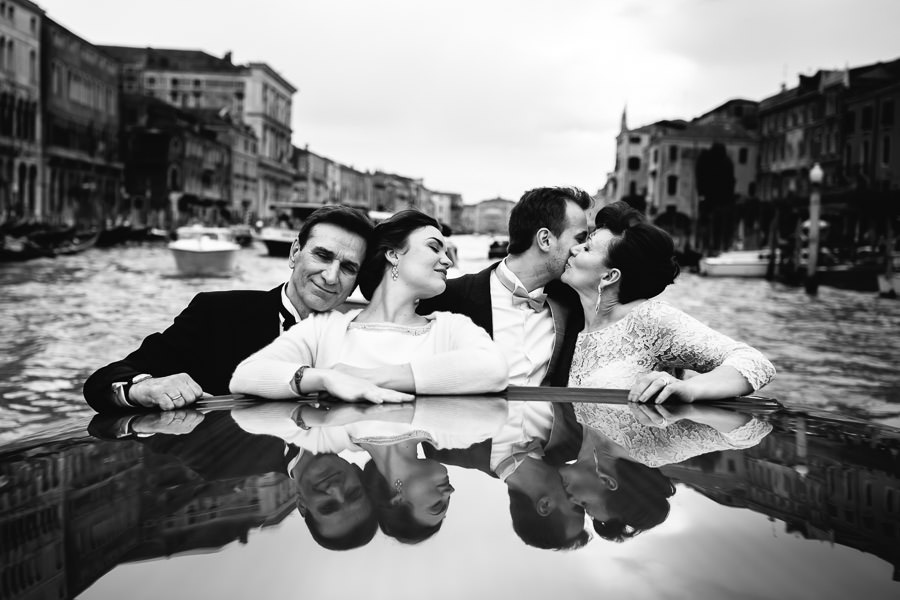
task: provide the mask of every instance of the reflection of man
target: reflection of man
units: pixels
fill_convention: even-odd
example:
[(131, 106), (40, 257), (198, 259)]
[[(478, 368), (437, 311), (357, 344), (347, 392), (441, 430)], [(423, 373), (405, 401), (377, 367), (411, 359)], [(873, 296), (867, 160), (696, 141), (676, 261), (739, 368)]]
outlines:
[[(586, 210), (591, 200), (589, 194), (575, 188), (538, 188), (526, 192), (512, 210), (509, 219), (509, 257), (477, 273), (449, 280), (445, 292), (436, 298), (422, 301), (417, 311), (423, 314), (437, 310), (447, 310), (468, 315), (477, 324), (483, 327), (501, 347), (509, 362), (509, 386), (566, 385), (576, 337), (583, 326), (583, 313), (574, 291), (559, 282), (572, 247), (587, 238)], [(537, 402), (513, 411), (515, 403), (510, 403), (510, 420), (490, 447), (488, 471), (493, 473), (502, 460), (522, 452), (520, 447), (537, 440), (537, 450), (522, 453), (523, 458), (501, 476), (510, 486), (513, 515), (516, 522), (525, 522), (520, 492), (534, 500), (532, 513), (545, 521), (567, 521), (561, 513), (570, 512), (568, 523), (574, 523), (578, 509), (556, 501), (563, 490), (556, 469), (549, 468), (540, 458), (558, 416), (548, 403)], [(526, 470), (520, 475), (513, 475), (524, 463)], [(561, 542), (558, 535), (553, 544)], [(543, 544), (535, 539), (529, 543)]]
[[(568, 500), (557, 470), (565, 461), (576, 458), (580, 442), (580, 428), (569, 405), (532, 402), (510, 401), (508, 405), (508, 418), (491, 440), (473, 445), (464, 450), (436, 450), (426, 447), (425, 454), (442, 462), (468, 468), (475, 468), (504, 481), (508, 488), (513, 528), (522, 540), (530, 545), (543, 548), (576, 548), (585, 544), (588, 537), (584, 529), (584, 511)], [(550, 414), (545, 419), (544, 410), (549, 410)]]
[(377, 521), (373, 506), (361, 483), (361, 469), (335, 454), (316, 454), (300, 451), (295, 447), (289, 447), (289, 451), (300, 453), (288, 463), (288, 473), (296, 481), (298, 493), (297, 506), (316, 542), (327, 549), (338, 550), (350, 549), (364, 545), (371, 540), (377, 529)]
[(101, 368), (89, 377), (84, 386), (84, 397), (97, 412), (114, 408), (153, 407), (169, 410), (189, 405), (203, 394), (227, 394), (230, 376), (239, 362), (272, 341), (284, 330), (312, 313), (330, 311), (342, 304), (355, 286), (357, 273), (364, 259), (373, 231), (373, 225), (363, 213), (347, 207), (334, 206), (318, 209), (306, 220), (291, 248), (289, 264), (293, 272), (287, 282), (267, 292), (244, 290), (198, 294), (165, 331), (147, 336), (138, 349), (123, 359)]

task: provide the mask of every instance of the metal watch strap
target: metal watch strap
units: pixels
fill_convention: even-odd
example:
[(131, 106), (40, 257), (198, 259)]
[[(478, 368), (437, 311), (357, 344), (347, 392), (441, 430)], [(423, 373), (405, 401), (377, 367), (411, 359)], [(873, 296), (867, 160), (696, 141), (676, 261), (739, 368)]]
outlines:
[(302, 395), (303, 393), (301, 389), (301, 382), (305, 371), (310, 365), (303, 365), (298, 368), (293, 377), (293, 381), (296, 392), (298, 395)]
[(143, 373), (135, 376), (127, 383), (122, 388), (124, 398), (123, 398), (127, 406), (132, 407), (137, 407), (137, 405), (131, 401), (129, 393), (131, 388), (138, 383), (152, 378), (153, 376), (149, 374)]

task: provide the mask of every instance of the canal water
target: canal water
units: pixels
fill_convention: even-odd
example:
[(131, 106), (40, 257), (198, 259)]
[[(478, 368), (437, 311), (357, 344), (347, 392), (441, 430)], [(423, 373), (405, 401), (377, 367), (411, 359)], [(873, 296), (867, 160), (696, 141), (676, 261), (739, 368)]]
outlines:
[[(132, 351), (148, 333), (165, 328), (197, 292), (221, 289), (270, 289), (289, 276), (287, 259), (268, 257), (261, 245), (241, 250), (234, 276), (227, 278), (183, 278), (176, 274), (174, 260), (164, 244), (90, 250), (80, 255), (0, 265), (0, 443), (26, 436), (63, 417), (77, 419), (93, 414), (81, 397), (81, 384), (93, 370)], [(720, 331), (747, 342), (764, 352), (778, 368), (777, 379), (760, 393), (791, 405), (836, 410), (900, 427), (900, 302), (876, 298), (873, 294), (822, 288), (816, 298), (809, 298), (802, 290), (760, 280), (712, 279), (685, 273), (663, 294), (665, 299)], [(452, 236), (460, 251), (460, 269), (472, 273), (489, 264), (487, 250), (490, 239), (483, 236)]]

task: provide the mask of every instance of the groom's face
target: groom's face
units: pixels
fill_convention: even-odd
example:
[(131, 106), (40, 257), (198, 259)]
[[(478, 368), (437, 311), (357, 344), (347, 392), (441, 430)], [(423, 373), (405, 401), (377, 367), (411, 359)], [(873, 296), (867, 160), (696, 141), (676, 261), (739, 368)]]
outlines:
[(575, 202), (567, 201), (566, 206), (566, 220), (565, 227), (559, 236), (555, 239), (555, 243), (549, 258), (551, 263), (551, 268), (554, 278), (561, 277), (572, 248), (578, 244), (583, 243), (587, 238), (588, 233), (586, 213)]
[(294, 266), (288, 285), (287, 295), (300, 312), (323, 312), (332, 310), (344, 302), (355, 287), (357, 276), (362, 264), (366, 250), (366, 242), (361, 236), (331, 223), (318, 223), (312, 227), (309, 237), (301, 248), (296, 240), (291, 249), (291, 262)]

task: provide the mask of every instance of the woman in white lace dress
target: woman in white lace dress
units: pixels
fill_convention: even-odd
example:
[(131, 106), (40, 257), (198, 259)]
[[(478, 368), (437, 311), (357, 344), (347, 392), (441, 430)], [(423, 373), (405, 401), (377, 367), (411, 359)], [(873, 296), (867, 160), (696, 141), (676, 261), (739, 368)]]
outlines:
[[(639, 402), (653, 401), (660, 403), (671, 397), (688, 402), (746, 395), (766, 385), (774, 377), (775, 368), (758, 350), (715, 331), (674, 307), (656, 298), (677, 276), (679, 269), (674, 258), (674, 245), (670, 236), (660, 228), (643, 222), (640, 215), (621, 201), (600, 209), (596, 219), (597, 227), (586, 242), (573, 248), (561, 280), (578, 292), (585, 315), (585, 328), (579, 335), (570, 373), (569, 386), (630, 389), (629, 400)], [(702, 373), (686, 380), (675, 379), (670, 373), (677, 369), (690, 369)]]

